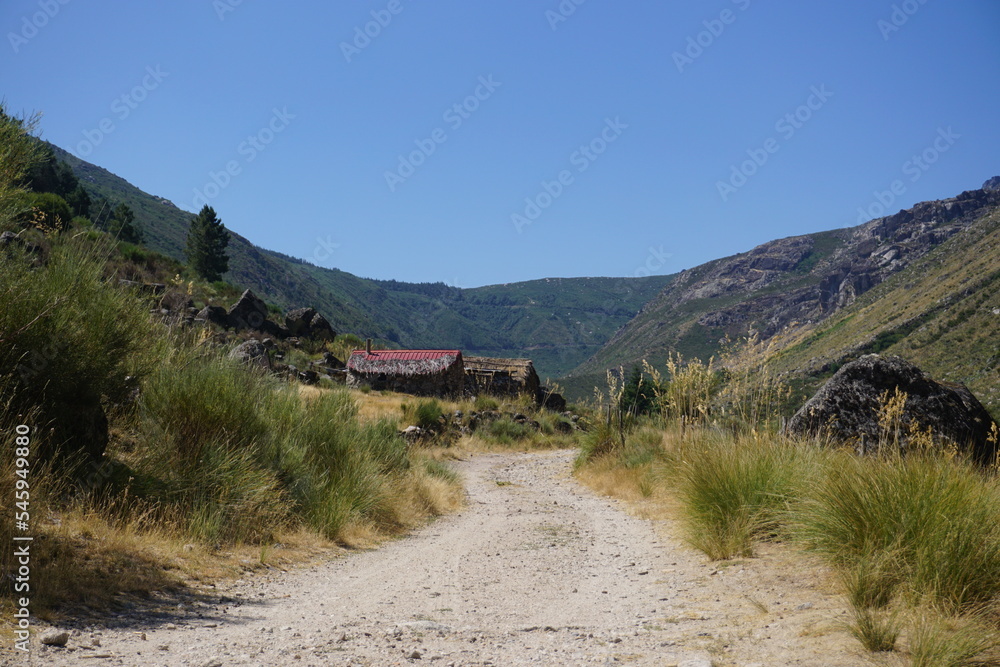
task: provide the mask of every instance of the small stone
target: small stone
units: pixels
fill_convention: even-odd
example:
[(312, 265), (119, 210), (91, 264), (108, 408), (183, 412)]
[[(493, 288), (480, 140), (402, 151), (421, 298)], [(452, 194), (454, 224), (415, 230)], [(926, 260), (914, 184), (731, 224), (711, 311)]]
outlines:
[(51, 630), (42, 635), (40, 642), (44, 645), (64, 647), (68, 641), (69, 637), (69, 632), (56, 630)]
[(164, 626), (166, 630), (176, 630), (177, 626), (173, 623), (169, 623)]
[(407, 655), (407, 658), (413, 660), (418, 660), (422, 658), (422, 654), (417, 650), (413, 650), (412, 652)]
[(222, 667), (223, 663), (220, 659), (213, 657), (202, 663), (200, 667)]
[(813, 608), (814, 604), (812, 602), (808, 602), (797, 606), (795, 609), (800, 611), (807, 610)]

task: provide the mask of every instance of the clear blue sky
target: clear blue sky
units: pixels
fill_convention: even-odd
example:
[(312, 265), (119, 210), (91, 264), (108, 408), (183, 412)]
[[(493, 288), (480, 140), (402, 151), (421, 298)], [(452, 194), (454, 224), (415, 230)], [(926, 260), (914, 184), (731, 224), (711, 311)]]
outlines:
[(445, 282), (465, 287), (546, 277), (671, 273), (779, 237), (854, 225), (866, 210), (879, 213), (879, 191), (889, 213), (923, 200), (952, 196), (1000, 172), (1000, 4), (994, 0), (842, 0), (838, 2), (715, 0), (705, 2), (574, 0), (275, 2), (240, 0), (125, 1), (5, 0), (0, 7), (0, 93), (13, 111), (41, 111), (43, 137), (192, 212), (203, 202), (194, 193), (204, 192), (227, 226), (261, 246), (368, 277)]

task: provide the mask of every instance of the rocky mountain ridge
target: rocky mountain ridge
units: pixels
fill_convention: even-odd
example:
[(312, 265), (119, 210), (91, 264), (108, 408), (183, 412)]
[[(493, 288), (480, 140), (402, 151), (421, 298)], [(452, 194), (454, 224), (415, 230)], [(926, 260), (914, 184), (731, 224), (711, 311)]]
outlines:
[(1000, 178), (990, 179), (982, 189), (968, 191), (951, 198), (919, 203), (895, 214), (878, 218), (856, 227), (774, 240), (749, 251), (683, 271), (630, 321), (613, 336), (602, 350), (570, 374), (568, 385), (599, 381), (607, 368), (638, 363), (644, 358), (659, 364), (670, 351), (706, 359), (719, 351), (721, 339), (737, 339), (754, 330), (765, 341), (793, 326), (815, 325), (854, 303), (861, 296), (964, 230), (985, 214), (1000, 207), (1000, 191), (989, 186)]

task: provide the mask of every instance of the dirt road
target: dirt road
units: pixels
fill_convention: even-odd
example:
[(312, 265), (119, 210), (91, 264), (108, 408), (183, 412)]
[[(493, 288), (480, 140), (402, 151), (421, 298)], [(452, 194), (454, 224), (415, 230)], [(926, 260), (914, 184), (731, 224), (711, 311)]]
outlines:
[(721, 566), (683, 545), (673, 533), (675, 527), (631, 517), (619, 503), (597, 496), (570, 478), (572, 452), (480, 455), (458, 465), (470, 494), (467, 508), (404, 539), (303, 570), (254, 577), (231, 584), (201, 601), (109, 627), (80, 629), (63, 649), (36, 647), (32, 664), (63, 665), (261, 666), (282, 665), (609, 665), (858, 665), (864, 661), (837, 621), (843, 619), (843, 602), (822, 583), (822, 570), (774, 554)]

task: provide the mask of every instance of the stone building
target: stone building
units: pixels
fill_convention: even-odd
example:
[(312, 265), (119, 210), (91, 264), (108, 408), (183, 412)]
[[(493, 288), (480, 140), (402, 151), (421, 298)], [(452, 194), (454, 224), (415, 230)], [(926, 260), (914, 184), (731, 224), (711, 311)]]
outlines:
[(460, 350), (373, 350), (355, 350), (347, 361), (347, 385), (356, 388), (367, 386), (374, 390), (387, 390), (416, 395), (435, 396), (457, 396), (464, 393), (466, 379), (463, 358)]

